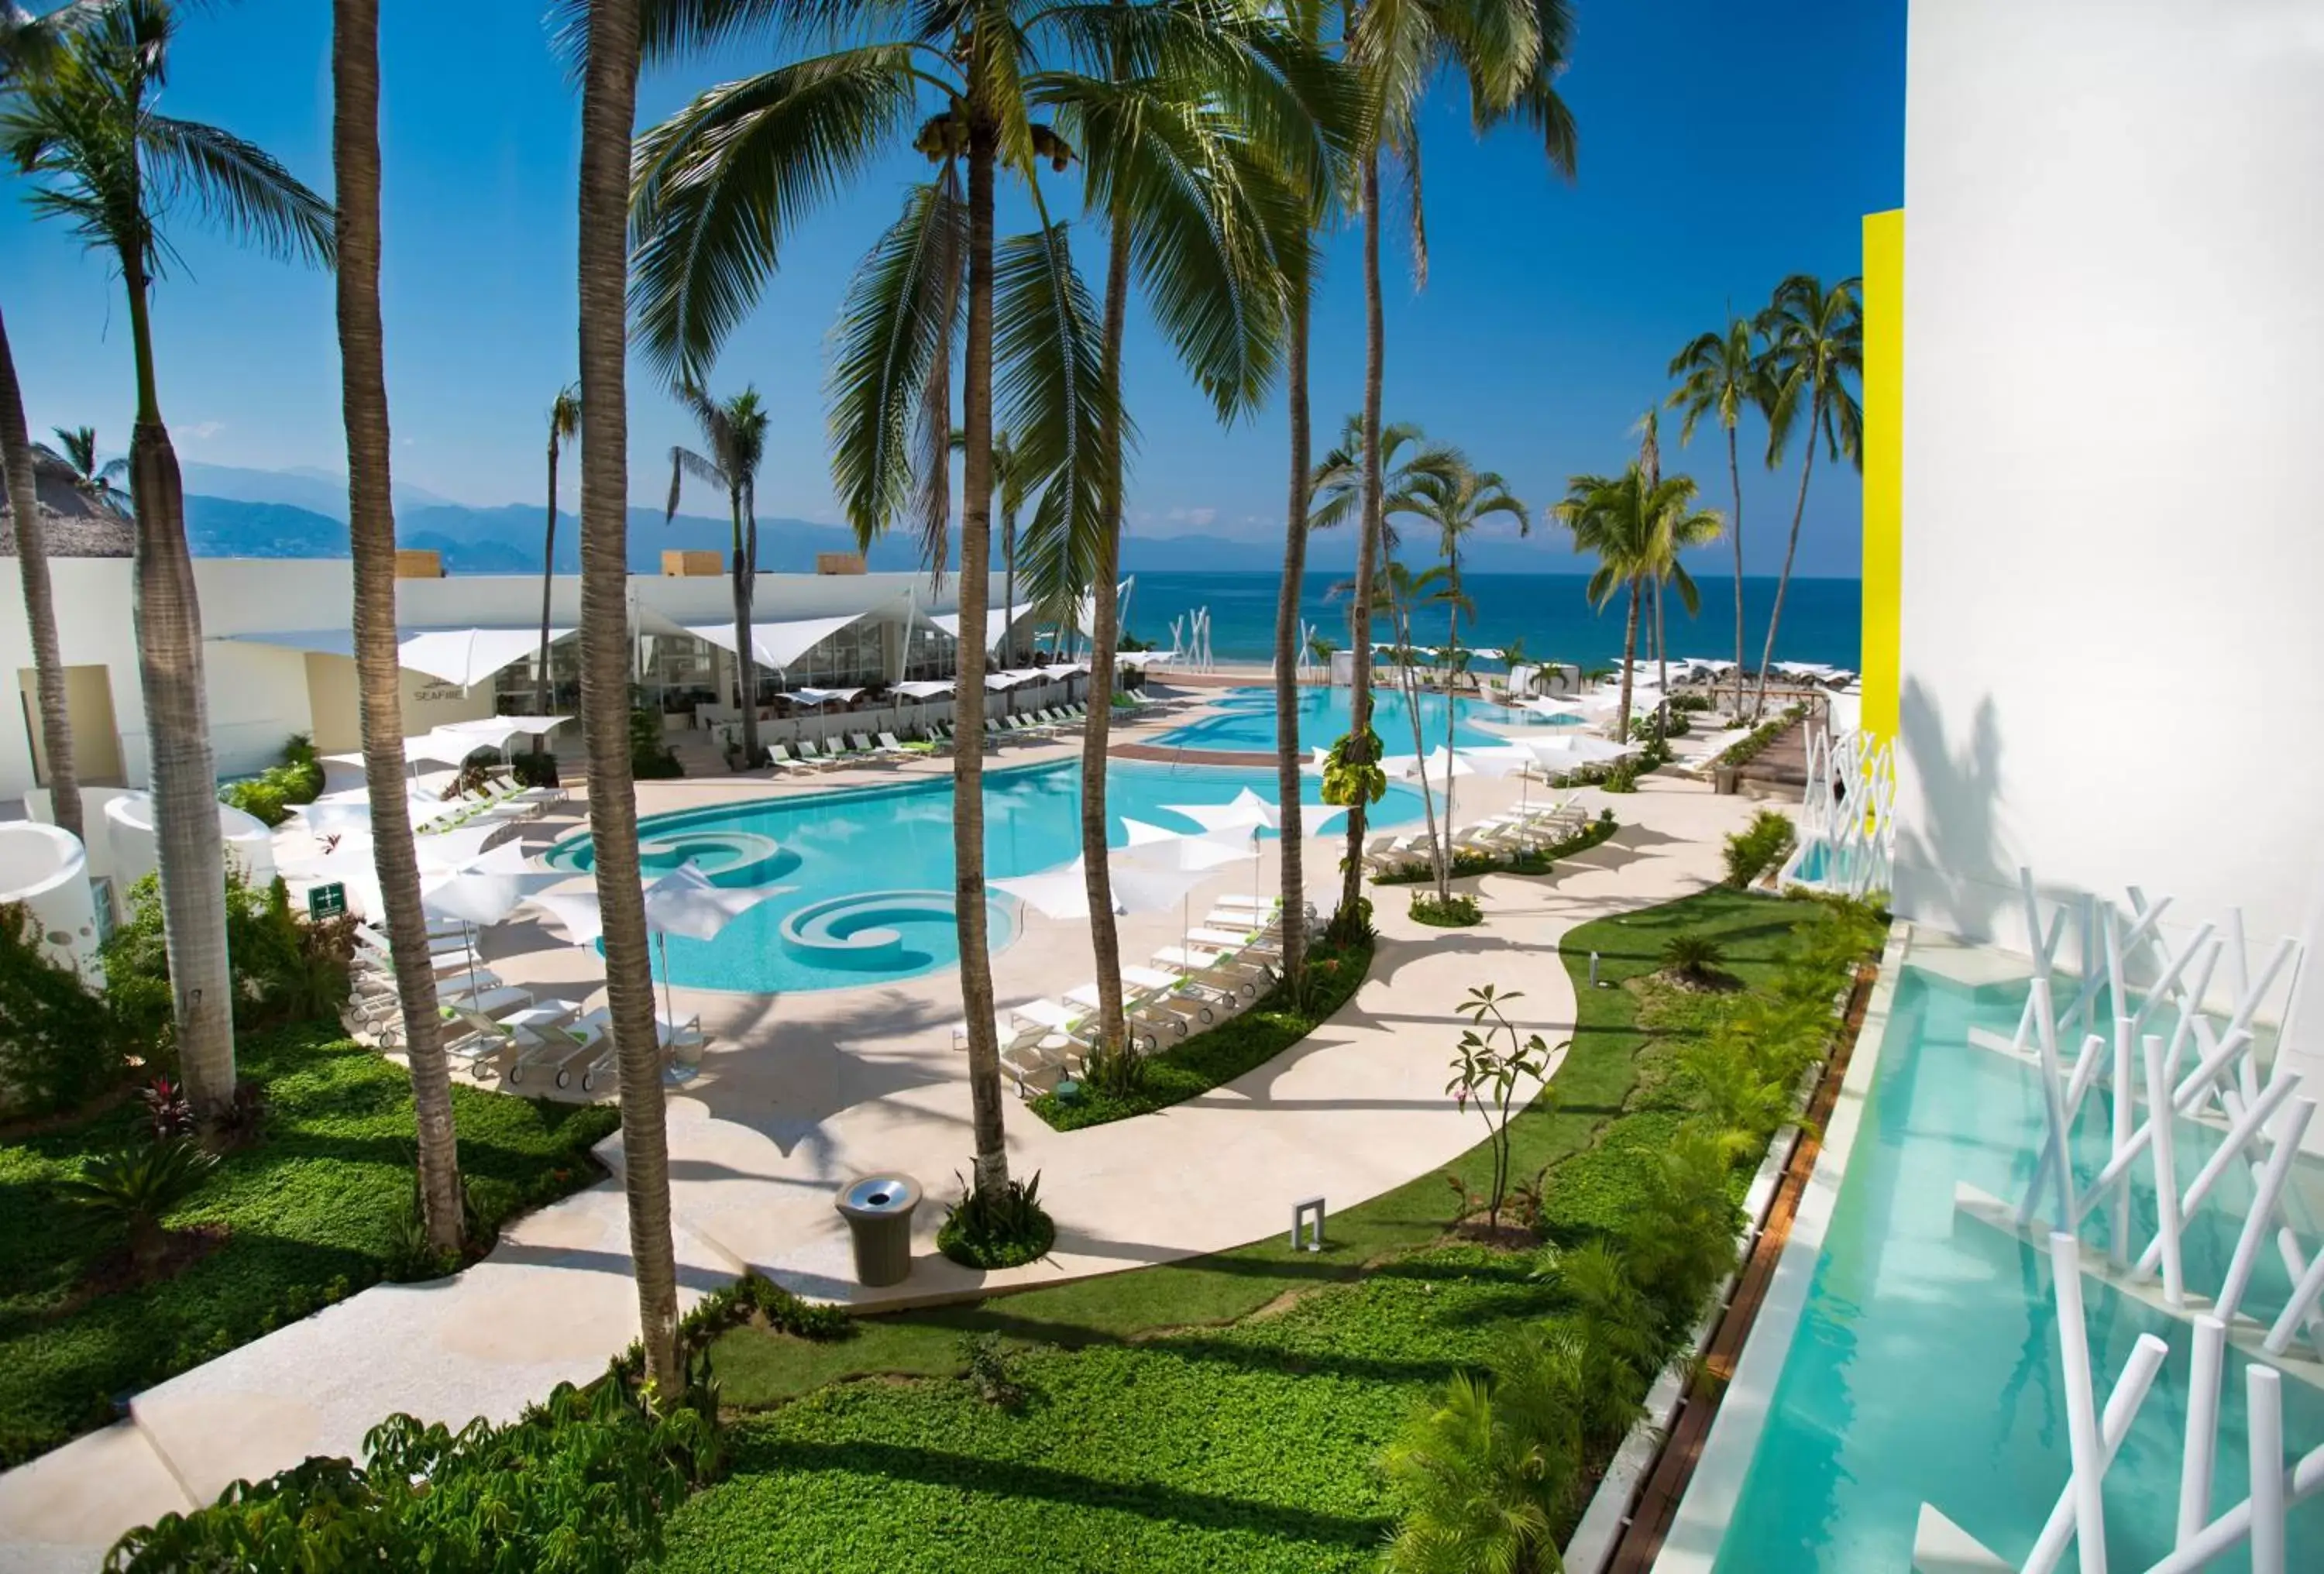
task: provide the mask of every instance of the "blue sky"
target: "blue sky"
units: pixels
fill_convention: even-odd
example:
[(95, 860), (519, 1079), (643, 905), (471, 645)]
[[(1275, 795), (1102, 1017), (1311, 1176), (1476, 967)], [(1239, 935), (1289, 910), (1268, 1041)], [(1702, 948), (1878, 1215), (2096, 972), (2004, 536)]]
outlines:
[[(1859, 268), (1859, 216), (1902, 202), (1904, 0), (1580, 0), (1574, 67), (1562, 85), (1582, 128), (1581, 179), (1560, 184), (1520, 133), (1474, 140), (1453, 94), (1443, 95), (1425, 127), (1431, 283), (1416, 296), (1400, 260), (1388, 263), (1387, 410), (1501, 471), (1538, 515), (1572, 472), (1619, 465), (1637, 415), (1667, 388), (1666, 361), (1686, 339), (1801, 270), (1836, 279)], [(397, 479), (476, 505), (532, 501), (542, 490), (542, 411), (574, 371), (574, 196), (578, 104), (551, 57), (537, 6), (504, 0), (464, 8), (454, 30), (438, 6), (383, 7), (384, 308)], [(185, 265), (161, 286), (154, 308), (163, 410), (187, 458), (227, 465), (344, 469), (329, 281), (234, 251), (187, 216), (171, 229)], [(726, 350), (713, 388), (754, 382), (774, 407), (777, 432), (759, 488), (761, 512), (834, 520), (819, 394), (826, 337), (848, 277), (925, 164), (907, 151), (802, 231), (758, 313)], [(94, 423), (108, 448), (124, 446), (132, 394), (124, 307), (107, 267), (15, 200), (0, 203), (0, 290), (34, 428)], [(1134, 314), (1125, 377), (1144, 439), (1130, 493), (1132, 533), (1277, 537), (1285, 484), (1281, 406), (1224, 431)], [(328, 8), (308, 0), (243, 0), (187, 15), (166, 101), (170, 113), (215, 121), (263, 143), (319, 190), (329, 179)], [(1318, 437), (1329, 437), (1361, 394), (1363, 317), (1351, 235), (1334, 243), (1316, 324), (1314, 383)], [(1800, 547), (1803, 573), (1854, 573), (1859, 507), (1854, 474), (1819, 468)], [(1746, 428), (1747, 566), (1771, 572), (1779, 564), (1797, 473), (1766, 474)], [(633, 495), (658, 503), (667, 485), (666, 449), (687, 436), (669, 400), (632, 376)], [(738, 56), (645, 78), (641, 124), (749, 64)], [(1720, 446), (1702, 437), (1665, 463), (1698, 474), (1709, 502), (1727, 505)], [(1541, 539), (1544, 569), (1572, 566), (1561, 542)]]

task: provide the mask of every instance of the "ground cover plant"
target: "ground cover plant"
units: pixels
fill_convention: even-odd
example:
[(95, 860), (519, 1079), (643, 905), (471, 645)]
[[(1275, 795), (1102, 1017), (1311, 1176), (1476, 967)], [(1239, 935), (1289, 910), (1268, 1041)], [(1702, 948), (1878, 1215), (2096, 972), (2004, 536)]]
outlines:
[(1304, 1037), (1350, 998), (1362, 983), (1372, 957), (1369, 942), (1350, 947), (1319, 941), (1307, 954), (1308, 990), (1304, 1003), (1279, 986), (1238, 1013), (1161, 1052), (1140, 1057), (1143, 1068), (1135, 1072), (1084, 1077), (1071, 1099), (1051, 1092), (1033, 1100), (1028, 1108), (1056, 1130), (1072, 1130), (1125, 1118), (1177, 1104), (1262, 1065)]
[(295, 733), (285, 742), (280, 762), (254, 778), (224, 785), (217, 795), (222, 802), (248, 813), (271, 827), (284, 824), (291, 806), (313, 802), (322, 792), (326, 779), (310, 737)]
[[(390, 1273), (412, 1182), (413, 1114), (406, 1073), (329, 1026), (308, 1024), (244, 1039), (240, 1050), (243, 1077), (264, 1091), (264, 1118), (255, 1139), (226, 1150), (180, 1203), (161, 1210), (158, 1222), (171, 1231), (204, 1233), (213, 1244), (170, 1276), (141, 1284), (107, 1268), (130, 1248), (131, 1213), (89, 1207), (74, 1194), (95, 1164), (132, 1149), (152, 1146), (160, 1118), (150, 1101), (132, 1100), (0, 1144), (0, 1464), (14, 1464), (112, 1419), (114, 1401), (355, 1292)], [(547, 1103), (456, 1085), (453, 1091), (463, 1167), (477, 1219), (486, 1228), (590, 1183), (598, 1173), (586, 1150), (617, 1124), (611, 1109)]]

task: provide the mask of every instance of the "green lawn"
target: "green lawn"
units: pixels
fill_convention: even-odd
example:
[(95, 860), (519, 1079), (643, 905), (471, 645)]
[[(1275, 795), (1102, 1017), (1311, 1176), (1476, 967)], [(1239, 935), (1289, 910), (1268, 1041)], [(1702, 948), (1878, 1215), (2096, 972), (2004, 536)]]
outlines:
[[(223, 1223), (230, 1231), (223, 1247), (167, 1282), (77, 1303), (77, 1287), (90, 1264), (121, 1247), (121, 1236), (56, 1193), (56, 1183), (76, 1174), (83, 1156), (143, 1139), (143, 1112), (134, 1102), (72, 1126), (0, 1146), (0, 1464), (12, 1464), (110, 1420), (113, 1397), (155, 1383), (375, 1282), (386, 1269), (396, 1223), (412, 1192), (414, 1125), (407, 1073), (327, 1026), (302, 1026), (244, 1043), (242, 1075), (264, 1086), (271, 1108), (262, 1141), (226, 1157), (199, 1192), (168, 1221), (172, 1228)], [(462, 1163), (477, 1209), (492, 1223), (587, 1184), (598, 1173), (586, 1149), (618, 1125), (612, 1109), (545, 1103), (456, 1085), (454, 1094)]]
[[(1545, 1308), (1521, 1262), (1440, 1244), (1454, 1200), (1443, 1176), (1431, 1174), (1333, 1217), (1324, 1253), (1291, 1253), (1282, 1236), (1208, 1256), (975, 1303), (859, 1320), (853, 1339), (824, 1345), (739, 1327), (714, 1347), (727, 1404), (763, 1412), (738, 1423), (735, 1473), (674, 1515), (667, 1570), (698, 1571), (795, 1566), (827, 1570), (1329, 1569), (1370, 1568), (1390, 1513), (1374, 1462), (1401, 1420), (1454, 1367), (1478, 1364), (1495, 1339)], [(1545, 1190), (1554, 1210), (1565, 1162), (1612, 1130), (1614, 1146), (1646, 1139), (1668, 1118), (1653, 1100), (1652, 1070), (1665, 1053), (1637, 1023), (1637, 999), (1620, 981), (1657, 970), (1663, 940), (1686, 930), (1713, 934), (1726, 949), (1726, 970), (1753, 982), (1767, 977), (1775, 949), (1815, 907), (1717, 888), (1663, 907), (1577, 929), (1565, 946), (1580, 998), (1577, 1034), (1554, 1101), (1539, 1100), (1512, 1125), (1518, 1176), (1551, 1168)], [(1033, 1397), (1019, 1414), (986, 1405), (968, 1383), (937, 1380), (961, 1371), (961, 1336), (990, 1330), (1009, 1342)], [(1478, 1148), (1452, 1167), (1480, 1187), (1489, 1156)], [(1587, 989), (1587, 955), (1595, 949), (1608, 988)], [(1569, 1166), (1580, 1190), (1600, 1190), (1586, 1163)], [(1525, 989), (1523, 967), (1492, 982)]]

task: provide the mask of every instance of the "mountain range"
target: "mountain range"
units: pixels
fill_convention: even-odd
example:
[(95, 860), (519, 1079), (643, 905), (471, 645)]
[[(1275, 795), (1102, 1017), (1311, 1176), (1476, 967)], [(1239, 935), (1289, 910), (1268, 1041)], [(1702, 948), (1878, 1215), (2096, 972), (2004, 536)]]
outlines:
[[(318, 469), (267, 470), (188, 462), (183, 466), (188, 530), (194, 553), (203, 557), (343, 557), (349, 554), (345, 479)], [(512, 504), (485, 508), (455, 502), (418, 487), (395, 486), (398, 541), (402, 547), (437, 550), (449, 574), (518, 574), (541, 571), (544, 516), (538, 505)], [(1122, 542), (1123, 572), (1280, 573), (1281, 544), (1209, 535), (1147, 536), (1132, 533)], [(668, 523), (650, 508), (630, 510), (629, 560), (633, 573), (657, 573), (664, 549), (729, 550), (732, 529), (725, 519), (681, 513)], [(812, 573), (817, 554), (854, 551), (853, 532), (840, 526), (770, 516), (759, 520), (759, 567), (770, 573)], [(1558, 540), (1486, 539), (1473, 541), (1464, 554), (1464, 568), (1475, 573), (1563, 573), (1575, 566)], [(1306, 564), (1311, 572), (1342, 572), (1353, 567), (1353, 543), (1343, 531), (1314, 538)], [(901, 536), (873, 545), (867, 565), (876, 570), (908, 571), (918, 566), (914, 546)], [(578, 520), (560, 511), (556, 538), (556, 570), (579, 572)]]

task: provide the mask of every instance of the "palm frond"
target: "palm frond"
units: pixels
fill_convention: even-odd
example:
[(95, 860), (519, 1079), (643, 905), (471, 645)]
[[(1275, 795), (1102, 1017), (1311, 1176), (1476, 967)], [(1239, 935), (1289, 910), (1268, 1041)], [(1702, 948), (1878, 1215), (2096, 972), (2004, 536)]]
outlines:
[(336, 261), (335, 215), (330, 203), (299, 181), (284, 166), (263, 150), (216, 126), (148, 114), (138, 123), (138, 138), (148, 176), (164, 202), (180, 197), (191, 202), (208, 223), (282, 261), (304, 261), (328, 267)]
[(1096, 306), (1072, 260), (1068, 226), (1053, 224), (1040, 232), (1007, 238), (995, 248), (994, 346), (996, 417), (1012, 434), (1015, 460), (1038, 479), (1042, 490), (1020, 547), (1020, 568), (1038, 600), (1078, 596), (1093, 580), (1099, 545), (1114, 522), (1104, 516), (1110, 460), (1102, 437), (1110, 420), (1119, 422), (1125, 453), (1136, 436), (1102, 375), (1102, 334)]
[(918, 85), (910, 46), (890, 43), (827, 54), (712, 88), (639, 139), (632, 163), (632, 218), (635, 241), (631, 301), (638, 344), (650, 364), (671, 380), (705, 375), (724, 340), (751, 311), (797, 225), (886, 154), (914, 117)]

